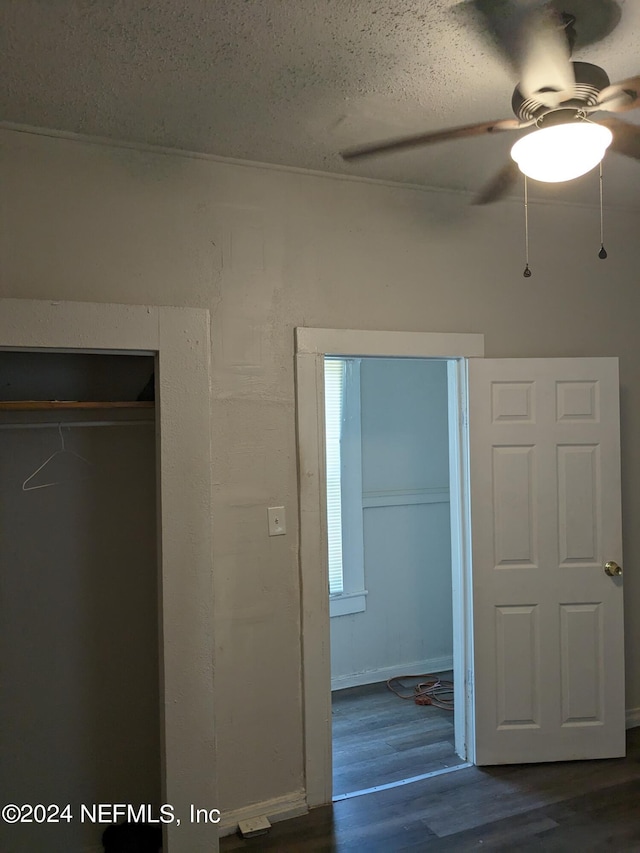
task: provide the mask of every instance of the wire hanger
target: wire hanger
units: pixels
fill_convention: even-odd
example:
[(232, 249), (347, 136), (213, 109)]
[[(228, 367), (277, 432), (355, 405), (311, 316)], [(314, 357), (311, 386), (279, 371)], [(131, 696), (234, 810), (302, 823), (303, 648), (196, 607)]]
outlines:
[(66, 448), (61, 424), (57, 424), (61, 443), (61, 448), (53, 453), (30, 475), (26, 478), (22, 485), (22, 490), (27, 491), (44, 488), (60, 484), (60, 482), (67, 482), (58, 480), (36, 485), (28, 485), (36, 476), (40, 472), (55, 458), (64, 454), (71, 455), (79, 459), (87, 465), (90, 466), (92, 463), (79, 454), (72, 450)]

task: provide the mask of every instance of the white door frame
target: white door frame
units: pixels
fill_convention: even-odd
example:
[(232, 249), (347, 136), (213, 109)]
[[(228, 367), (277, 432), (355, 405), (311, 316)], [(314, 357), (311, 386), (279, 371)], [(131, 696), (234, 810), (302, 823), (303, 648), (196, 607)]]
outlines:
[(158, 485), (159, 632), (161, 669), (160, 673), (162, 798), (173, 807), (178, 821), (166, 825), (166, 850), (210, 853), (218, 849), (216, 827), (189, 821), (190, 803), (210, 808), (216, 805), (214, 724), (213, 720), (213, 677), (214, 669), (211, 508), (210, 359), (209, 311), (201, 309), (10, 299), (0, 299), (0, 349), (25, 349), (57, 351), (146, 353), (156, 355), (156, 413)]
[(484, 335), (474, 334), (402, 332), (296, 328), (296, 397), (299, 469), (300, 533), (304, 739), (307, 805), (312, 807), (332, 802), (330, 627), (327, 558), (324, 418), (324, 356), (428, 358), (454, 359), (455, 369), (449, 369), (450, 390), (456, 388), (455, 401), (449, 403), (449, 416), (456, 415), (457, 431), (449, 433), (458, 445), (451, 457), (457, 456), (460, 465), (451, 469), (453, 590), (454, 627), (454, 667), (465, 674), (465, 679), (458, 681), (455, 700), (466, 712), (457, 716), (461, 721), (461, 731), (456, 726), (456, 749), (464, 748), (468, 759), (473, 760), (466, 745), (474, 744), (467, 727), (474, 717), (468, 711), (473, 691), (465, 689), (472, 637), (470, 627), (470, 543), (467, 538), (468, 497), (466, 460), (462, 455), (466, 426), (463, 416), (466, 399), (466, 357), (484, 357)]

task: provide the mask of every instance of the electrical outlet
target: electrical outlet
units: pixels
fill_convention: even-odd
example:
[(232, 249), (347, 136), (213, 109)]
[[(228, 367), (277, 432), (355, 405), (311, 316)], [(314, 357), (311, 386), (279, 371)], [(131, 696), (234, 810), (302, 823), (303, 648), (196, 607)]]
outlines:
[(286, 531), (286, 520), (285, 509), (282, 505), (278, 507), (268, 507), (268, 526), (269, 536), (285, 535)]

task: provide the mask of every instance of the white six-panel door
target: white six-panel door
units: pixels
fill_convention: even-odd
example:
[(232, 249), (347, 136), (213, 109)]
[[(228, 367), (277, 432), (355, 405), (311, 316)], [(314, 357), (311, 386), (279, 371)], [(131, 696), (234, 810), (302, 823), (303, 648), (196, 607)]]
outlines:
[(617, 358), (469, 360), (469, 451), (472, 542), (475, 748), (476, 764), (493, 764), (599, 758), (625, 754), (622, 579), (605, 574), (607, 560), (622, 565), (621, 538), (618, 369)]

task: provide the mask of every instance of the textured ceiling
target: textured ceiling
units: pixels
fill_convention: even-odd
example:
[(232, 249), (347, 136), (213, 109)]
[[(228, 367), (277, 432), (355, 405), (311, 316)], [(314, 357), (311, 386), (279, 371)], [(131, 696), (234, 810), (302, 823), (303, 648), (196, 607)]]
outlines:
[[(427, 149), (345, 164), (337, 154), (343, 147), (409, 133), (511, 116), (510, 101), (515, 79), (507, 64), (463, 14), (455, 0), (169, 0), (0, 0), (0, 121), (277, 164), (433, 186), (475, 191), (504, 163), (515, 134), (442, 143)], [(561, 7), (578, 15), (577, 27), (594, 42), (575, 51), (574, 58), (602, 65), (613, 81), (640, 73), (640, 1), (618, 0), (622, 19), (611, 33), (600, 39), (596, 10), (614, 0), (566, 0)], [(640, 207), (640, 164), (609, 153), (605, 165), (607, 201), (624, 206)], [(574, 183), (541, 191), (560, 199), (581, 202), (597, 201), (597, 177), (592, 174)], [(640, 123), (640, 109), (624, 118)]]

